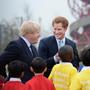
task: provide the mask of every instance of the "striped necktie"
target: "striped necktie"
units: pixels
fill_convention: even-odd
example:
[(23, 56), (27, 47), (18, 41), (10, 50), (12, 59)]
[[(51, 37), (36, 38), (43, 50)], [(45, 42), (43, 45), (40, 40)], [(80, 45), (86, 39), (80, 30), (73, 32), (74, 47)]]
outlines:
[(59, 40), (58, 43), (58, 48), (60, 49), (63, 45), (63, 41), (61, 40)]
[(31, 55), (32, 53), (33, 58), (37, 56), (37, 51), (35, 47), (31, 44), (30, 46), (31, 50)]

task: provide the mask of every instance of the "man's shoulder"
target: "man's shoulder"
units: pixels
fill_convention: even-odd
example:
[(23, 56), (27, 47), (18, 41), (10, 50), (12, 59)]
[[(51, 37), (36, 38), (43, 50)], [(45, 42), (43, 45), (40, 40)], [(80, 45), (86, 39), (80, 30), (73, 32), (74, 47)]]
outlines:
[(65, 39), (70, 42), (76, 43), (73, 41), (73, 40), (66, 37)]
[(68, 44), (72, 45), (76, 45), (76, 43), (72, 40), (68, 38), (65, 38), (65, 43)]
[(8, 45), (15, 44), (20, 41), (17, 40), (19, 39), (14, 39), (16, 40), (11, 40), (8, 44)]
[(50, 41), (56, 38), (52, 35), (53, 36), (49, 36), (41, 39), (41, 41)]
[(19, 39), (21, 38), (16, 38), (18, 39), (13, 40), (8, 43), (7, 47), (15, 47), (13, 48), (17, 47), (21, 47), (23, 45), (21, 40)]

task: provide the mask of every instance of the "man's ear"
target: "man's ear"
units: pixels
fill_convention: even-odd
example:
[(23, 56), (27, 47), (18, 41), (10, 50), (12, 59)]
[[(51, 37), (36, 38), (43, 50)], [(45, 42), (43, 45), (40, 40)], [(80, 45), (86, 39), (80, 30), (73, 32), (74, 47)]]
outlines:
[(34, 73), (34, 71), (32, 67), (30, 67), (30, 71)]

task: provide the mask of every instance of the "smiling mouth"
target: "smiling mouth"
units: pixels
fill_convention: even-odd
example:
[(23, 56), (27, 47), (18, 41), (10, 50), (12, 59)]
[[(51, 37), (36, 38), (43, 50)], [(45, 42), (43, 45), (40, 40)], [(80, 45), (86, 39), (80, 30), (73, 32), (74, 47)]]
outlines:
[(60, 35), (55, 35), (58, 36), (62, 36)]

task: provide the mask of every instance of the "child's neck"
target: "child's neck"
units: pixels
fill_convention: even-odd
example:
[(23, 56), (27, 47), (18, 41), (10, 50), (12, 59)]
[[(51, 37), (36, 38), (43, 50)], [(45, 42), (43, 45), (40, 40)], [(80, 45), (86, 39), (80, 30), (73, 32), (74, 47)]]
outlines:
[(72, 62), (66, 61), (61, 61), (58, 63), (70, 63)]
[(34, 73), (35, 77), (37, 75), (43, 75), (45, 73), (41, 72), (43, 73)]

